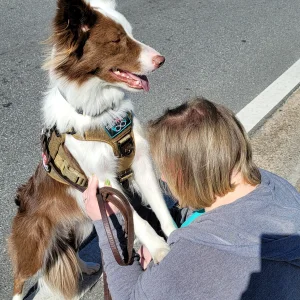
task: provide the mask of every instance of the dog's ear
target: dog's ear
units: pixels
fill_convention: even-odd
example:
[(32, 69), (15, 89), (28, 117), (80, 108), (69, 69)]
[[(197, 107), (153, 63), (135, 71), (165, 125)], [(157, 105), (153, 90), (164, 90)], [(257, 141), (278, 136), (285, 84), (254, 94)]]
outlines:
[(56, 16), (54, 22), (55, 29), (59, 32), (69, 29), (75, 35), (80, 35), (80, 32), (85, 32), (89, 31), (96, 21), (96, 14), (94, 10), (83, 0), (57, 0), (57, 11)]
[(56, 47), (61, 49), (64, 48), (68, 48), (68, 53), (75, 53), (78, 58), (82, 57), (83, 51), (83, 47), (89, 36), (89, 32), (96, 22), (97, 18), (97, 14), (95, 10), (88, 4), (83, 0), (57, 0), (57, 10), (56, 15), (54, 21), (54, 34), (53, 36)]

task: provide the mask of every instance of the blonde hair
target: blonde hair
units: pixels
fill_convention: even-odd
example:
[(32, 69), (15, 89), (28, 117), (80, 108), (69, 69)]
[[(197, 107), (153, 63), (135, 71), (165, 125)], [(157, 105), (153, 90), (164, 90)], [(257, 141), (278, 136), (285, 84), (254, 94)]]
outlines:
[(231, 176), (233, 172), (241, 172), (244, 181), (252, 185), (260, 184), (261, 179), (259, 170), (252, 161), (252, 149), (247, 135), (243, 127), (231, 111), (220, 105), (209, 101), (203, 98), (198, 98), (174, 109), (170, 109), (160, 118), (149, 123), (148, 132), (151, 153), (160, 171), (164, 175), (172, 193), (178, 199), (181, 206), (188, 206), (195, 209), (210, 207), (215, 201), (216, 196), (223, 196), (235, 189), (235, 185), (231, 183)]

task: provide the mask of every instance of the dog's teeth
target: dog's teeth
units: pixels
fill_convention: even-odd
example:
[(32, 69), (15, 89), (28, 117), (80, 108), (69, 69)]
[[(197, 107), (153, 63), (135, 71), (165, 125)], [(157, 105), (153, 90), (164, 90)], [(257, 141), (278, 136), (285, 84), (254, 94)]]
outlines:
[(120, 75), (120, 71), (118, 70), (114, 71), (115, 74)]

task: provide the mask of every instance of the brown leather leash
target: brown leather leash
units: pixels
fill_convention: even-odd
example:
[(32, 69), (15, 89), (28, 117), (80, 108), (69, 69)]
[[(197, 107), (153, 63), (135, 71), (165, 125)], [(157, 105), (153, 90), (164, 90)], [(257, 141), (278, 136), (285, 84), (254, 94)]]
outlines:
[[(134, 239), (134, 233), (133, 216), (131, 207), (129, 202), (123, 194), (117, 190), (111, 187), (103, 187), (97, 189), (97, 193), (96, 195), (101, 216), (104, 227), (110, 246), (115, 259), (119, 265), (124, 266), (132, 264), (133, 247)], [(105, 206), (105, 202), (110, 202), (118, 208), (124, 219), (125, 225), (124, 230), (126, 234), (127, 240), (127, 253), (124, 253), (125, 260), (122, 258), (119, 252), (114, 238), (106, 211)], [(81, 186), (71, 181), (69, 178), (65, 177), (53, 162), (50, 159), (49, 166), (54, 169), (58, 176), (67, 183), (81, 192), (85, 191), (86, 187)], [(104, 300), (112, 300), (109, 290), (106, 277), (104, 270), (103, 256), (101, 252), (103, 271), (104, 293)]]
[[(132, 210), (127, 200), (122, 193), (117, 190), (110, 187), (102, 187), (97, 194), (97, 198), (100, 211), (102, 219), (108, 240), (113, 254), (115, 259), (119, 265), (124, 266), (132, 264), (132, 259), (134, 238), (134, 234), (133, 219)], [(120, 211), (123, 217), (125, 222), (125, 226), (124, 230), (127, 236), (127, 260), (125, 254), (125, 259), (123, 260), (118, 250), (110, 225), (106, 211), (105, 206), (105, 202), (110, 202), (116, 206)], [(104, 264), (102, 252), (101, 251), (103, 270), (104, 294), (104, 300), (112, 300), (109, 290), (107, 282), (106, 274), (104, 271)]]
[[(102, 187), (97, 194), (97, 198), (100, 211), (102, 219), (108, 240), (115, 259), (119, 265), (124, 266), (128, 265), (132, 263), (132, 259), (134, 238), (134, 231), (132, 210), (127, 200), (122, 193), (115, 189), (110, 187)], [(110, 202), (116, 206), (120, 211), (124, 219), (125, 223), (124, 230), (127, 236), (127, 257), (123, 260), (117, 248), (116, 244), (105, 209), (105, 202)]]

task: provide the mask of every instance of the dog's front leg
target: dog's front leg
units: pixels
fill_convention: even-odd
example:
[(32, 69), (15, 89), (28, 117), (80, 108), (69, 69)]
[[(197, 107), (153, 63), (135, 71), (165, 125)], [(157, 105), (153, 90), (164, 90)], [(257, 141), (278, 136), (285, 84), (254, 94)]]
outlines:
[[(135, 210), (133, 210), (134, 231), (137, 237), (143, 245), (145, 245), (149, 251), (155, 263), (159, 262), (166, 256), (170, 249), (168, 245), (162, 237), (160, 237), (150, 225), (150, 224), (139, 216)], [(122, 190), (117, 181), (113, 177), (108, 177), (112, 187), (122, 191)], [(104, 187), (104, 182), (101, 178), (101, 174), (98, 174), (98, 178), (100, 178), (99, 183), (99, 187)]]
[(162, 237), (160, 237), (150, 225), (150, 224), (139, 216), (136, 211), (133, 210), (134, 230), (137, 237), (142, 244), (146, 246), (150, 253), (155, 263), (157, 263), (161, 261), (168, 253), (170, 249), (168, 245)]
[(132, 168), (134, 172), (134, 178), (141, 192), (143, 197), (151, 207), (154, 212), (160, 221), (161, 227), (164, 233), (168, 236), (177, 228), (170, 214), (162, 195), (162, 193), (158, 184), (150, 158), (147, 141), (145, 140), (139, 132), (141, 130), (135, 119), (135, 128), (138, 128), (134, 132), (135, 137), (136, 151), (135, 158), (133, 162)]

